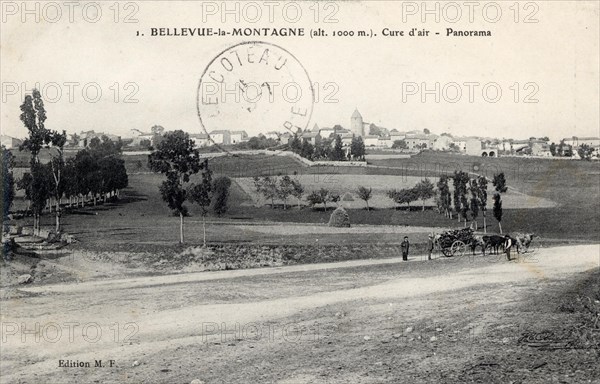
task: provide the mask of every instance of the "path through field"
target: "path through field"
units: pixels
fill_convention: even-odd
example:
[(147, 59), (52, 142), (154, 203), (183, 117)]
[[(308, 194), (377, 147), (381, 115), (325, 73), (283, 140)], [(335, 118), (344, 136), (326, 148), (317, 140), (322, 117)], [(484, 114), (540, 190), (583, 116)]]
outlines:
[[(330, 326), (332, 314), (323, 315), (323, 311), (338, 310), (334, 316), (351, 318), (350, 312), (361, 309), (354, 318), (369, 335), (386, 328), (375, 315), (384, 308), (390, 321), (394, 315), (404, 323), (415, 321), (425, 313), (441, 321), (452, 322), (465, 311), (480, 319), (488, 313), (477, 309), (491, 303), (506, 306), (508, 314), (528, 291), (536, 290), (552, 281), (570, 279), (578, 273), (600, 266), (600, 248), (596, 245), (544, 249), (526, 262), (486, 261), (481, 257), (469, 263), (453, 263), (450, 259), (404, 263), (396, 259), (296, 266), (278, 268), (133, 278), (133, 279), (47, 286), (23, 289), (28, 296), (2, 301), (2, 383), (37, 382), (74, 383), (95, 382), (189, 382), (196, 377), (208, 382), (243, 382), (259, 358), (264, 382), (293, 383), (349, 382), (382, 382), (382, 377), (371, 381), (351, 369), (329, 381), (316, 372), (333, 364), (344, 365), (344, 361), (323, 361), (303, 354), (298, 367), (283, 369), (277, 360), (269, 360), (274, 348), (287, 357), (297, 352), (287, 337), (270, 337), (249, 343), (258, 328), (276, 324), (314, 324), (317, 319)], [(313, 333), (314, 339), (301, 341), (313, 348), (328, 347), (325, 327)], [(432, 304), (444, 294), (463, 305), (446, 311)], [(59, 368), (59, 360), (90, 362), (91, 368)], [(224, 359), (231, 359), (244, 369), (227, 370)], [(421, 264), (416, 273), (407, 273), (410, 264)], [(95, 360), (102, 360), (103, 366), (94, 368)], [(463, 292), (476, 292), (466, 299)], [(348, 352), (354, 349), (353, 344), (346, 347)]]

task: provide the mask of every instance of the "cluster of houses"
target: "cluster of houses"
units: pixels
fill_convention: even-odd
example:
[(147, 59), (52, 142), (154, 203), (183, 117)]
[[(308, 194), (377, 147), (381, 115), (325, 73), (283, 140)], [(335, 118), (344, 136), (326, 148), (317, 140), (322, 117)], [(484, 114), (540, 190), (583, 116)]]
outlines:
[[(522, 140), (502, 139), (479, 137), (457, 137), (445, 133), (440, 135), (434, 134), (426, 129), (422, 131), (400, 131), (379, 126), (364, 121), (357, 108), (351, 116), (349, 130), (337, 124), (333, 127), (319, 127), (317, 123), (311, 128), (294, 134), (288, 131), (276, 132), (267, 132), (264, 136), (281, 144), (289, 144), (295, 135), (315, 145), (321, 141), (340, 136), (344, 147), (349, 148), (354, 137), (361, 137), (366, 148), (380, 149), (384, 150), (396, 148), (411, 152), (416, 152), (421, 150), (452, 151), (474, 156), (484, 156), (495, 157), (502, 154), (522, 155), (540, 157), (549, 157), (553, 156), (548, 138)], [(208, 133), (189, 134), (197, 147), (206, 147), (214, 145), (233, 145), (249, 141), (250, 137), (245, 130), (215, 130)], [(165, 131), (162, 126), (153, 126), (148, 133), (132, 128), (130, 137), (122, 139), (126, 147), (135, 148), (153, 146)], [(86, 148), (94, 137), (101, 138), (105, 136), (113, 140), (121, 140), (120, 136), (90, 130), (69, 136), (68, 146), (74, 148)], [(595, 158), (600, 156), (600, 137), (572, 137), (561, 140), (564, 144), (574, 149), (586, 145), (593, 149)], [(2, 134), (2, 146), (15, 149), (22, 141)]]

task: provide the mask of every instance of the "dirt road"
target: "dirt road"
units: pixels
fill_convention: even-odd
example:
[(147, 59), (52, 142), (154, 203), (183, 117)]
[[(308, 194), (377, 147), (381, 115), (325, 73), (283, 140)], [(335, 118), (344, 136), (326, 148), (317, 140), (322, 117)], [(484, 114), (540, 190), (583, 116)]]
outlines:
[[(492, 299), (496, 302), (518, 303), (523, 292), (538, 289), (549, 281), (567, 280), (578, 273), (600, 267), (600, 247), (596, 245), (546, 248), (532, 258), (510, 263), (498, 257), (493, 263), (481, 257), (469, 262), (453, 263), (448, 258), (427, 262), (403, 263), (397, 259), (358, 261), (250, 270), (214, 272), (148, 277), (35, 287), (23, 290), (29, 297), (2, 301), (2, 383), (37, 382), (48, 380), (58, 383), (113, 382), (189, 382), (195, 377), (212, 383), (215, 377), (229, 383), (227, 373), (208, 370), (208, 365), (219, 353), (187, 360), (181, 369), (160, 368), (159, 356), (165, 357), (165, 351), (182, 351), (224, 343), (241, 344), (244, 340), (256, 338), (257, 331), (269, 324), (311, 323), (310, 313), (331, 308), (352, 308), (359, 304), (364, 310), (376, 312), (382, 302), (389, 302), (405, 322), (416, 319), (424, 310), (435, 316), (437, 312), (429, 303), (442, 295), (458, 298), (466, 291), (476, 289), (478, 294), (463, 302), (466, 309), (486, 304), (486, 292), (496, 291), (499, 287), (520, 286), (518, 291), (504, 290)], [(260, 349), (264, 353), (275, 344), (287, 344), (285, 333), (283, 339), (275, 337), (234, 353), (239, 363)], [(264, 378), (264, 382), (296, 383), (321, 382), (313, 376), (299, 375), (297, 371)], [(71, 361), (61, 364), (90, 363), (90, 368), (59, 367), (60, 360)], [(314, 367), (326, 363), (308, 358), (302, 360), (304, 365)], [(370, 382), (353, 374), (342, 378), (348, 382)], [(277, 365), (277, 361), (266, 362), (263, 369), (267, 371)], [(367, 320), (365, 326), (378, 329), (381, 324)], [(410, 265), (419, 263), (418, 273), (410, 274)], [(319, 331), (312, 335), (323, 341)], [(102, 361), (102, 367), (94, 367), (98, 360)], [(234, 334), (233, 340), (223, 335)]]

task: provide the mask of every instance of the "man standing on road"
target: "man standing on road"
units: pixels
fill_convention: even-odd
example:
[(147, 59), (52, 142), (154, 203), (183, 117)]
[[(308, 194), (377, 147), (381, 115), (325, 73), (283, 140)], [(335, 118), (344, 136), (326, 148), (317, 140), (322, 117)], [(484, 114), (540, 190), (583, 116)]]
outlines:
[(405, 236), (403, 241), (401, 244), (401, 246), (403, 261), (407, 261), (408, 260), (409, 248), (409, 243), (408, 238), (409, 237)]
[(434, 251), (434, 237), (432, 233), (430, 233), (428, 237), (428, 260), (431, 260), (433, 249)]
[(506, 235), (505, 238), (505, 242), (504, 246), (508, 262), (509, 261), (511, 261), (511, 249), (515, 242), (514, 241), (509, 235)]

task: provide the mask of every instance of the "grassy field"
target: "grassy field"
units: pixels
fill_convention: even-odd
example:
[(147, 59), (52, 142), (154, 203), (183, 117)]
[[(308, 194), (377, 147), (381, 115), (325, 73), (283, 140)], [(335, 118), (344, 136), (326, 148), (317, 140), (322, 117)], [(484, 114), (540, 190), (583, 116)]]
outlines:
[[(550, 241), (599, 241), (599, 164), (587, 162), (513, 158), (485, 159), (434, 153), (425, 153), (410, 159), (392, 159), (385, 162), (387, 168), (323, 167), (307, 167), (292, 158), (279, 156), (223, 157), (211, 160), (211, 167), (217, 175), (225, 175), (235, 178), (272, 174), (294, 174), (310, 188), (319, 186), (326, 182), (349, 189), (360, 184), (371, 184), (379, 195), (388, 187), (400, 187), (421, 177), (430, 177), (434, 183), (442, 168), (436, 164), (460, 164), (461, 169), (491, 175), (491, 170), (506, 172), (509, 185), (517, 192), (528, 195), (518, 207), (511, 204), (511, 192), (505, 197), (503, 225), (505, 231), (527, 231), (536, 233)], [(94, 207), (88, 207), (78, 214), (63, 215), (65, 230), (81, 240), (83, 244), (96, 244), (101, 247), (107, 243), (153, 245), (174, 243), (177, 239), (178, 218), (173, 216), (160, 197), (158, 188), (163, 176), (148, 173), (145, 155), (125, 156), (131, 186), (124, 191), (120, 202)], [(291, 226), (288, 236), (276, 236), (260, 231), (240, 231), (237, 224), (269, 222), (302, 223), (324, 225), (329, 221), (329, 212), (304, 206), (300, 210), (295, 205), (295, 199), (289, 199), (294, 206), (288, 209), (253, 206), (252, 191), (240, 186), (239, 180), (232, 184), (229, 211), (221, 217), (208, 217), (208, 239), (212, 242), (240, 242), (313, 244), (317, 238), (323, 243), (400, 242), (397, 234), (383, 233), (379, 234), (341, 233), (313, 236), (297, 234)], [(420, 203), (415, 203), (412, 209), (377, 208), (371, 211), (362, 210), (363, 202), (357, 200), (348, 208), (353, 225), (377, 225), (433, 227), (452, 227), (463, 226), (454, 220), (446, 219), (432, 210), (420, 211)], [(199, 243), (201, 238), (201, 219), (197, 208), (190, 204), (190, 216), (187, 220), (186, 235), (190, 243)], [(535, 202), (535, 197), (557, 202), (558, 206), (551, 208), (520, 209), (530, 202)], [(488, 231), (496, 231), (497, 223), (488, 212)], [(54, 219), (47, 214), (41, 221), (50, 226)], [(412, 235), (418, 243), (425, 240), (424, 233)], [(32, 219), (26, 218), (24, 222), (29, 223)]]

